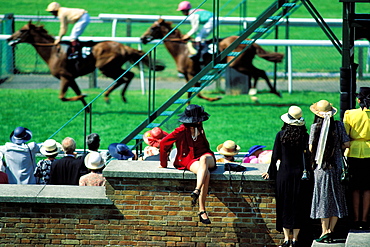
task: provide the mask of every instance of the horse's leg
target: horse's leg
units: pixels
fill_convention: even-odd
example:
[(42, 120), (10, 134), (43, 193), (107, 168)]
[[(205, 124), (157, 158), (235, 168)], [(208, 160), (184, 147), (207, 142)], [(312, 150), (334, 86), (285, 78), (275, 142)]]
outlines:
[[(60, 81), (61, 85), (59, 97), (60, 100), (65, 101), (75, 101), (80, 100), (83, 104), (85, 107), (87, 104), (87, 103), (85, 99), (86, 95), (82, 95), (81, 91), (76, 82), (73, 78), (71, 78), (61, 77)], [(71, 87), (72, 89), (76, 94), (76, 96), (68, 98), (65, 97), (68, 87)], [(86, 111), (89, 112), (89, 108), (86, 108)]]
[(277, 91), (276, 88), (274, 88), (270, 82), (270, 81), (265, 71), (260, 69), (256, 68), (257, 73), (256, 75), (257, 79), (259, 77), (263, 78), (266, 82), (268, 86), (270, 89), (270, 93), (276, 94), (278, 97), (282, 97), (280, 93), (280, 92)]
[(130, 71), (126, 71), (120, 68), (121, 69), (113, 70), (102, 70), (102, 73), (108, 77), (109, 77), (115, 80), (124, 73), (126, 72), (126, 74), (122, 77), (116, 81), (116, 83), (109, 88), (104, 94), (104, 98), (107, 103), (109, 103), (110, 99), (109, 98), (110, 93), (123, 84), (125, 84), (125, 85), (121, 93), (122, 100), (126, 103), (127, 101), (125, 97), (125, 93), (127, 89), (129, 84), (134, 76), (134, 75), (135, 74)]

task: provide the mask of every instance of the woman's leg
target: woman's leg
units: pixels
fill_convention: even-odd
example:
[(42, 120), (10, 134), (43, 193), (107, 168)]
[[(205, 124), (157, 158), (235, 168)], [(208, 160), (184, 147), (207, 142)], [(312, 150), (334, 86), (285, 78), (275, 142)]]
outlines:
[(290, 231), (291, 230), (283, 227), (284, 238), (284, 242), (288, 241), (289, 239)]
[(326, 234), (330, 232), (328, 232), (329, 226), (329, 218), (322, 218), (321, 220), (322, 232), (321, 236), (319, 237), (321, 237)]
[(298, 235), (300, 231), (300, 229), (293, 229), (293, 239), (291, 240), (296, 241), (298, 241)]
[(367, 222), (368, 212), (369, 214), (370, 202), (370, 190), (365, 190), (363, 193), (363, 202), (362, 207), (363, 205), (362, 216), (362, 220), (363, 222)]
[(334, 216), (332, 217), (330, 217), (329, 220), (329, 227), (328, 232), (330, 233), (334, 232), (334, 229), (336, 224), (338, 220), (338, 217)]
[(352, 200), (353, 206), (354, 220), (355, 222), (359, 221), (359, 214), (360, 198), (360, 190), (354, 190), (352, 193)]
[[(205, 203), (209, 185), (210, 173), (208, 169), (214, 167), (215, 165), (214, 159), (213, 156), (209, 155), (202, 155), (199, 161), (193, 163), (190, 167), (190, 171), (194, 172), (197, 176), (197, 180), (196, 189), (200, 189), (199, 204), (199, 211), (205, 211)], [(206, 213), (201, 216), (205, 219), (207, 218), (207, 217)]]

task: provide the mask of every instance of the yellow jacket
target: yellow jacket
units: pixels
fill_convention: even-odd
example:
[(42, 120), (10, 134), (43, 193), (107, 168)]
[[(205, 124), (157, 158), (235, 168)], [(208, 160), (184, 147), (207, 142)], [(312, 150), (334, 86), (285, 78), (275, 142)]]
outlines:
[(87, 13), (87, 11), (83, 9), (76, 8), (72, 8), (60, 7), (58, 10), (58, 18), (60, 19), (60, 23), (59, 40), (65, 35), (68, 29), (68, 24), (71, 23), (71, 24), (75, 23), (80, 19), (83, 14)]
[(370, 158), (370, 110), (366, 109), (362, 110), (360, 107), (359, 109), (347, 110), (344, 115), (343, 121), (346, 131), (350, 138), (350, 146), (349, 151), (347, 155), (348, 157), (361, 158)]

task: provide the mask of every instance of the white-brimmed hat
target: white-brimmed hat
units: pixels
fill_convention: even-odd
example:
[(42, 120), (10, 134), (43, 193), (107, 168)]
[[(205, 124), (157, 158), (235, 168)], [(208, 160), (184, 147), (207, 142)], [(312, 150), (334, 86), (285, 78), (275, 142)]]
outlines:
[(48, 156), (52, 156), (59, 153), (61, 151), (62, 147), (62, 145), (54, 140), (52, 139), (48, 139), (43, 143), (41, 149), (40, 147), (40, 151), (43, 155)]
[(305, 124), (304, 118), (302, 116), (302, 111), (300, 107), (296, 106), (291, 106), (288, 111), (288, 112), (282, 115), (281, 118), (282, 121), (290, 125), (301, 126)]
[(88, 153), (85, 158), (84, 161), (85, 165), (88, 169), (95, 170), (102, 169), (100, 168), (104, 167), (104, 161), (101, 156), (99, 152), (93, 151), (89, 153)]

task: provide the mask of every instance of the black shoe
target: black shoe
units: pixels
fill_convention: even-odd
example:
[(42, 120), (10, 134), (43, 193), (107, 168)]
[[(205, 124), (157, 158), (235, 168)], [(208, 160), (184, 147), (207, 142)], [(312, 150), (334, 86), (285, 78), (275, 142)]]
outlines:
[(295, 241), (292, 241), (292, 247), (299, 247), (299, 244), (297, 240), (293, 240)]
[(202, 211), (197, 215), (199, 215), (199, 219), (201, 223), (206, 224), (211, 224), (211, 222), (209, 218), (205, 219), (203, 219), (201, 215), (206, 214), (206, 211)]
[(285, 241), (281, 246), (282, 247), (290, 247), (291, 241), (289, 240)]
[(361, 221), (360, 224), (360, 229), (363, 230), (369, 230), (369, 226), (368, 222)]
[(192, 206), (195, 206), (199, 197), (201, 191), (199, 189), (195, 189), (191, 194), (192, 202)]

